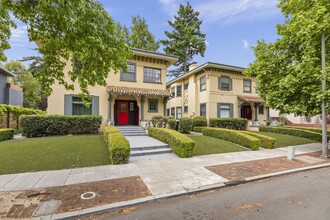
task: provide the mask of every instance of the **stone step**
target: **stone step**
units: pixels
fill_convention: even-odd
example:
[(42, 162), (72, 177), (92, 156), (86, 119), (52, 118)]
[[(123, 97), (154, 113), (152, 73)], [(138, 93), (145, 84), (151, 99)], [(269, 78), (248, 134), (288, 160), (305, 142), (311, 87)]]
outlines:
[(145, 133), (137, 133), (135, 134), (124, 134), (122, 135), (127, 137), (128, 136), (147, 136), (147, 134)]
[(134, 147), (131, 146), (131, 151), (145, 151), (149, 150), (162, 149), (170, 149), (168, 145), (159, 145), (155, 146), (140, 146), (136, 147), (132, 146)]
[(172, 152), (172, 149), (168, 148), (163, 148), (165, 149), (157, 149), (151, 150), (135, 151), (131, 151), (131, 152), (130, 156), (133, 157), (139, 156), (150, 155), (170, 153)]
[(146, 133), (144, 132), (138, 131), (140, 132), (121, 132), (124, 136), (128, 135), (129, 136), (139, 135), (143, 134), (146, 135)]

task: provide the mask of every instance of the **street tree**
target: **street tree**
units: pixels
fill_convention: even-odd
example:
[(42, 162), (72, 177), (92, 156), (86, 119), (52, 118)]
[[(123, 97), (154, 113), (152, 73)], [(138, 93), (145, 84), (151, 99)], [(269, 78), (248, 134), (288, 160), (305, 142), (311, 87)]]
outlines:
[[(132, 52), (125, 43), (116, 24), (100, 3), (90, 0), (76, 0), (30, 1), (20, 0), (14, 1), (0, 0), (0, 61), (6, 61), (4, 50), (9, 49), (10, 46), (8, 42), (11, 34), (10, 29), (16, 26), (10, 14), (27, 25), (29, 40), (38, 43), (38, 52), (43, 55), (45, 71), (39, 79), (44, 86), (45, 92), (47, 95), (51, 93), (51, 86), (56, 81), (65, 86), (66, 89), (74, 89), (74, 83), (78, 84), (82, 92), (81, 95), (89, 95), (88, 86), (103, 85), (107, 85), (106, 79), (111, 69), (117, 72), (127, 69), (126, 60), (132, 56)], [(65, 77), (64, 68), (69, 66), (68, 77)]]
[(183, 5), (181, 4), (176, 16), (174, 16), (174, 21), (167, 21), (173, 30), (171, 31), (165, 31), (165, 35), (169, 38), (165, 40), (161, 40), (161, 42), (164, 46), (164, 51), (168, 54), (177, 55), (180, 59), (174, 64), (177, 68), (170, 71), (170, 74), (174, 76), (178, 76), (187, 72), (189, 66), (192, 62), (195, 55), (199, 55), (204, 56), (206, 48), (205, 37), (206, 35), (202, 33), (200, 29), (202, 22), (199, 18), (199, 12), (194, 10), (188, 1), (187, 5)]
[[(280, 0), (278, 6), (285, 17), (285, 22), (276, 26), (279, 37), (274, 43), (267, 43), (263, 40), (259, 40), (253, 49), (256, 59), (245, 71), (246, 76), (256, 75), (259, 84), (258, 88), (259, 94), (265, 100), (268, 107), (279, 110), (283, 113), (294, 113), (298, 115), (311, 116), (321, 113), (322, 98), (330, 102), (330, 75), (325, 73), (321, 68), (321, 42), (322, 34), (330, 35), (330, 1), (326, 0)], [(325, 78), (327, 82), (327, 91), (322, 91), (321, 82)], [(330, 50), (327, 50), (326, 54), (329, 58)], [(327, 66), (329, 67), (330, 59), (327, 59)], [(329, 41), (327, 45), (329, 49)]]

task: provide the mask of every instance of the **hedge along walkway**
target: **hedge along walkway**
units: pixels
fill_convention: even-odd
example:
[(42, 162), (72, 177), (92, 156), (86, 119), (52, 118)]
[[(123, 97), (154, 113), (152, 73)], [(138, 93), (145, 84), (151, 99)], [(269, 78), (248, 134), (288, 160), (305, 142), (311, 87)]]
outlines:
[(110, 164), (109, 152), (103, 139), (102, 135), (69, 135), (67, 136), (36, 138), (28, 138), (16, 140), (9, 140), (0, 142), (0, 159), (1, 163), (0, 168), (0, 174), (5, 174), (50, 170), (56, 170), (72, 168), (105, 165)]
[(281, 134), (268, 132), (256, 132), (276, 139), (274, 148), (280, 148), (290, 146), (300, 145), (305, 144), (314, 143), (317, 141), (310, 140), (305, 138), (288, 135)]

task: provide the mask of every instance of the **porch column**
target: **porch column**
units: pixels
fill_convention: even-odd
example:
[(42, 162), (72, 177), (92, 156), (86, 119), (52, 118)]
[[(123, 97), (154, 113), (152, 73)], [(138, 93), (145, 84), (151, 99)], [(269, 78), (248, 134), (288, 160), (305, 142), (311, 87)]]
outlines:
[(164, 97), (164, 101), (163, 99), (164, 105), (164, 116), (169, 116), (167, 115), (166, 114), (166, 107), (167, 101), (167, 97)]
[(241, 118), (242, 117), (241, 113), (241, 109), (242, 105), (244, 102), (245, 101), (239, 101), (238, 104), (238, 118)]
[(143, 95), (141, 95), (141, 121), (144, 121), (144, 100), (145, 96)]
[(255, 111), (255, 121), (258, 121), (258, 109), (259, 103), (254, 103)]
[(267, 108), (267, 120), (270, 121), (270, 110), (271, 109)]
[(112, 120), (112, 113), (111, 104), (112, 100), (111, 93), (109, 93), (108, 102), (108, 121)]

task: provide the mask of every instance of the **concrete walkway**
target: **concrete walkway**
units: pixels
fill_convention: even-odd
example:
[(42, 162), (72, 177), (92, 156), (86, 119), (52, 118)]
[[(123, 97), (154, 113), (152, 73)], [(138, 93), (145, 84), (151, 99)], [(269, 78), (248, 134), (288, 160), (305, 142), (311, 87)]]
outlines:
[[(204, 168), (206, 166), (225, 164), (286, 156), (288, 148), (279, 148), (279, 149), (237, 152), (222, 154), (216, 154), (183, 159), (179, 158), (159, 160), (148, 160), (137, 163), (132, 163), (124, 165), (113, 165), (85, 168), (81, 168), (51, 171), (4, 175), (0, 175), (0, 191), (25, 190), (55, 186), (60, 186), (78, 183), (97, 181), (133, 176), (140, 176), (143, 180), (155, 198), (166, 195), (176, 194), (182, 192), (187, 192), (201, 188), (224, 183), (226, 179)], [(305, 145), (297, 146), (296, 150), (296, 154), (302, 154), (321, 150), (321, 144), (314, 143)]]

